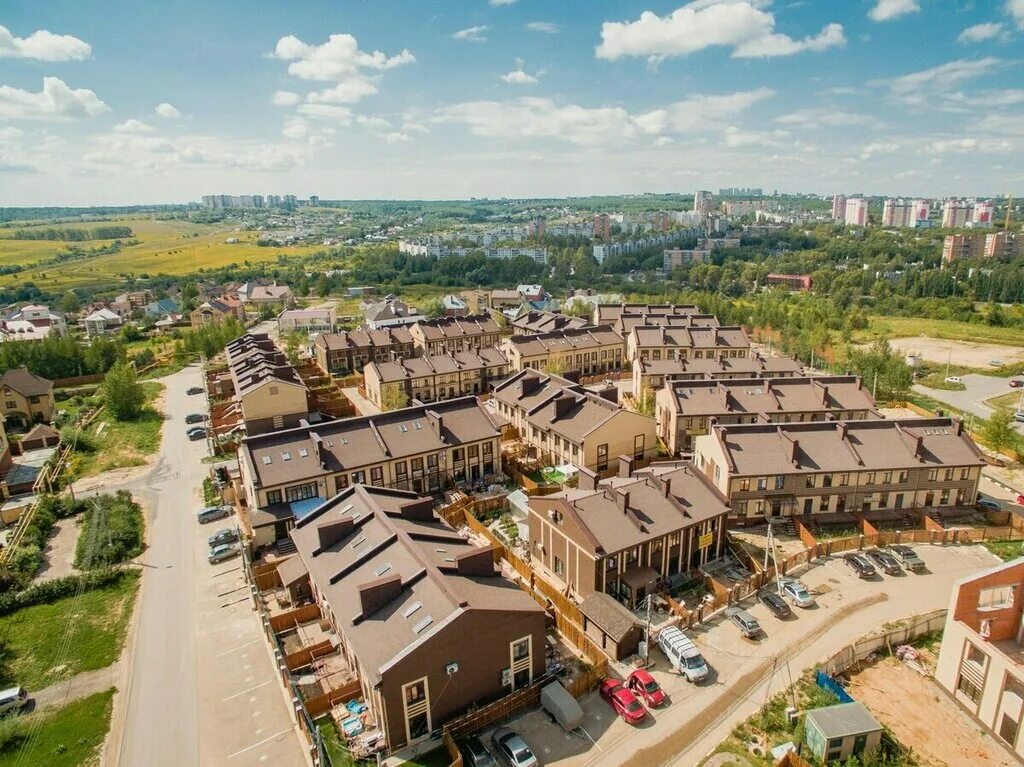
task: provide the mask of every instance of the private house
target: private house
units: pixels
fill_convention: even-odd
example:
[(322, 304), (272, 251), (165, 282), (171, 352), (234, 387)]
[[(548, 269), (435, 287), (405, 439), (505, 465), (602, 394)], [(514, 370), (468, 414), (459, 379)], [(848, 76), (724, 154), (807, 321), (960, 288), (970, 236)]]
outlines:
[(615, 470), (615, 462), (620, 455), (630, 456), (638, 466), (644, 465), (657, 455), (656, 423), (652, 417), (627, 410), (617, 403), (589, 391), (567, 379), (531, 370), (522, 370), (495, 388), (491, 398), (498, 417), (509, 426), (516, 429), (529, 457), (549, 465), (570, 464), (604, 475)]
[(145, 316), (151, 319), (158, 319), (172, 315), (180, 312), (180, 302), (174, 298), (169, 297), (165, 297), (146, 304), (142, 309)]
[(486, 314), (461, 317), (444, 317), (432, 320), (419, 321), (409, 328), (417, 354), (429, 356), (455, 353), (465, 351), (474, 351), (486, 348), (495, 347), (499, 344), (501, 328), (496, 321)]
[(494, 289), (490, 290), (472, 290), (463, 292), (462, 296), (466, 301), (471, 314), (479, 314), (491, 311), (497, 311), (501, 312), (512, 309), (516, 309), (524, 303), (524, 297), (518, 290), (504, 289)]
[(244, 320), (243, 308), (238, 299), (231, 299), (227, 297), (208, 299), (190, 312), (189, 317), (191, 326), (196, 329), (221, 324), (232, 319)]
[(253, 334), (249, 333), (233, 341), (225, 348), (234, 412), (240, 415), (247, 434), (252, 435), (268, 431), (294, 427), (311, 418), (309, 390), (294, 367), (266, 334)]
[(365, 318), (367, 327), (372, 330), (379, 330), (391, 327), (407, 326), (420, 322), (425, 322), (428, 318), (418, 308), (411, 306), (396, 298), (391, 297), (382, 302), (371, 304), (365, 309)]
[(625, 357), (625, 345), (622, 338), (607, 325), (571, 330), (565, 330), (542, 334), (515, 336), (505, 339), (502, 347), (513, 371), (528, 369), (540, 370), (549, 369), (558, 372), (576, 371), (586, 376), (622, 370)]
[(437, 494), (454, 485), (501, 474), (499, 445), (500, 431), (474, 396), (410, 407), (378, 415), (341, 419), (246, 437), (239, 448), (241, 479), (255, 544), (260, 547), (285, 537), (292, 524), (314, 505), (330, 498), (351, 485), (364, 484), (408, 490), (418, 494)]
[(358, 485), (347, 488), (311, 510), (290, 533), (310, 589), (349, 666), (358, 677), (363, 698), (392, 751), (420, 742), (465, 711), (531, 685), (545, 670), (545, 611), (525, 592), (503, 576), (494, 563), (491, 547), (472, 544), (434, 515), (432, 499), (404, 491)]
[(736, 520), (758, 522), (770, 517), (844, 512), (849, 514), (975, 505), (983, 458), (958, 419), (933, 418), (716, 426), (695, 440), (694, 463), (728, 499)]
[(622, 315), (649, 315), (674, 316), (701, 315), (701, 310), (695, 305), (620, 303), (611, 304), (598, 303), (594, 305), (593, 316), (593, 324), (598, 325), (608, 324), (614, 325)]
[(656, 393), (656, 415), (659, 436), (674, 454), (692, 451), (696, 437), (708, 433), (711, 424), (721, 425), (835, 420), (857, 420), (879, 417), (874, 400), (856, 376), (830, 376), (814, 378), (775, 378), (690, 381), (671, 381)]
[(413, 339), (408, 328), (403, 326), (398, 326), (375, 330), (359, 329), (355, 330), (321, 334), (315, 340), (313, 346), (314, 355), (321, 369), (333, 375), (344, 376), (361, 371), (370, 362), (388, 362), (412, 357), (415, 353)]
[(823, 763), (845, 762), (855, 757), (861, 760), (870, 759), (881, 747), (883, 727), (862, 703), (854, 701), (810, 710), (806, 713), (804, 721), (804, 740), (810, 752)]
[(134, 311), (142, 309), (148, 304), (153, 301), (153, 292), (147, 289), (146, 290), (130, 291), (119, 295), (110, 302), (109, 308), (123, 317), (125, 317)]
[(124, 319), (120, 315), (108, 308), (103, 307), (93, 311), (86, 316), (83, 321), (87, 337), (92, 338), (119, 332), (124, 323)]
[(452, 294), (448, 294), (441, 299), (444, 316), (449, 317), (462, 317), (469, 315), (469, 310), (467, 302), (462, 298)]
[(289, 305), (294, 302), (294, 295), (290, 287), (274, 283), (267, 285), (252, 282), (248, 282), (238, 287), (236, 292), (238, 300), (243, 304), (249, 304), (257, 308), (265, 306), (280, 307)]
[(674, 358), (689, 359), (714, 359), (718, 358), (739, 359), (750, 355), (750, 341), (742, 327), (634, 326), (626, 337), (626, 352), (628, 360), (655, 361)]
[(24, 366), (4, 372), (0, 377), (0, 393), (2, 397), (0, 411), (8, 426), (20, 429), (28, 429), (32, 424), (53, 422), (55, 404), (52, 382), (29, 371)]
[(657, 391), (670, 381), (682, 381), (707, 379), (724, 380), (739, 378), (785, 378), (803, 375), (803, 364), (793, 358), (782, 356), (762, 356), (753, 351), (746, 357), (731, 357), (723, 352), (710, 358), (692, 359), (673, 358), (657, 360), (634, 360), (632, 364), (633, 392)]
[(578, 488), (551, 495), (530, 497), (528, 521), (531, 558), (540, 575), (584, 601), (596, 593), (608, 594), (632, 608), (639, 604), (647, 595), (661, 590), (668, 580), (678, 580), (722, 556), (726, 550), (726, 526), (729, 510), (725, 497), (690, 464), (656, 464), (637, 472), (626, 456), (619, 459), (619, 476), (599, 482), (594, 471), (581, 470)]
[(953, 586), (935, 676), (936, 683), (1020, 761), (1024, 760), (1024, 737), (1020, 737), (1024, 716), (1024, 569), (1024, 558), (1018, 558), (963, 578)]
[(0, 342), (13, 341), (30, 341), (41, 340), (53, 335), (63, 336), (67, 334), (67, 328), (64, 316), (42, 305), (30, 304), (10, 312), (0, 320)]
[(491, 383), (508, 376), (509, 364), (499, 349), (491, 347), (472, 351), (465, 351), (399, 360), (394, 362), (369, 363), (363, 371), (367, 399), (384, 410), (414, 402), (428, 402), (484, 393), (490, 390)]
[(278, 329), (280, 334), (284, 334), (296, 332), (303, 332), (311, 335), (319, 333), (332, 333), (336, 323), (336, 310), (333, 305), (325, 308), (299, 309), (284, 310), (278, 317)]
[(510, 322), (513, 335), (528, 335), (541, 334), (589, 327), (590, 323), (588, 319), (545, 311), (539, 311), (522, 308)]

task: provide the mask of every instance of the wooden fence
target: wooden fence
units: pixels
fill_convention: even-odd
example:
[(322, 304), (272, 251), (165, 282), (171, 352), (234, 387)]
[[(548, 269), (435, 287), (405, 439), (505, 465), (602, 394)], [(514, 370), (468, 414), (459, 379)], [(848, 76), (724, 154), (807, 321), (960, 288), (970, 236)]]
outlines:
[(322, 695), (309, 698), (305, 702), (305, 706), (310, 716), (315, 719), (330, 711), (336, 706), (362, 696), (362, 690), (359, 680), (355, 679), (339, 688), (333, 689)]
[(293, 672), (311, 665), (313, 661), (320, 657), (333, 653), (337, 650), (328, 638), (310, 647), (306, 647), (285, 656), (285, 662), (289, 670)]
[(275, 634), (294, 628), (298, 625), (321, 619), (321, 614), (320, 607), (316, 604), (308, 604), (281, 614), (269, 616), (269, 622), (271, 627)]
[(890, 651), (896, 646), (933, 632), (942, 630), (945, 624), (947, 613), (947, 609), (938, 609), (922, 615), (913, 616), (882, 633), (863, 637), (845, 647), (821, 664), (821, 669), (830, 676), (843, 674), (857, 663), (865, 659), (872, 654), (885, 650)]

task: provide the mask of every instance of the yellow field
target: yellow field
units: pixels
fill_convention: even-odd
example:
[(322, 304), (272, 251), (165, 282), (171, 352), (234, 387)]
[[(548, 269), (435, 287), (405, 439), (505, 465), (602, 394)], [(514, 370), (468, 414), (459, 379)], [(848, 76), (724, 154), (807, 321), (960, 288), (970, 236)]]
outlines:
[[(319, 249), (315, 246), (283, 247), (257, 247), (255, 232), (235, 232), (232, 226), (199, 224), (174, 220), (125, 219), (102, 224), (130, 226), (140, 243), (115, 254), (102, 255), (36, 270), (28, 269), (16, 275), (0, 276), (0, 286), (31, 280), (43, 289), (55, 290), (84, 286), (102, 286), (118, 283), (126, 275), (186, 274), (205, 268), (220, 268), (231, 264), (258, 263), (276, 260), (279, 255), (292, 256), (307, 255)], [(65, 248), (65, 243), (38, 241), (17, 241), (0, 239), (0, 265), (7, 263), (30, 264), (55, 255)], [(104, 240), (79, 243), (87, 248), (103, 245)], [(227, 238), (239, 238), (238, 244), (226, 244)], [(82, 226), (98, 225), (89, 221)], [(32, 253), (31, 262), (25, 254)]]

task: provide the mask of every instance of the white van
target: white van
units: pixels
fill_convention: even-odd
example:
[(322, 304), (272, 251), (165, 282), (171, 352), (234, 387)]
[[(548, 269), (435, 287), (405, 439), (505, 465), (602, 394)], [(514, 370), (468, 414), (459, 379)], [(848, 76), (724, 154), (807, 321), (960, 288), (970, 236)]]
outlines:
[(660, 632), (657, 639), (658, 645), (669, 661), (672, 667), (689, 681), (695, 683), (699, 682), (708, 676), (709, 670), (707, 664), (694, 643), (683, 631), (676, 627), (667, 627)]
[(28, 703), (28, 693), (23, 687), (15, 687), (0, 691), (0, 717), (14, 711), (22, 709)]

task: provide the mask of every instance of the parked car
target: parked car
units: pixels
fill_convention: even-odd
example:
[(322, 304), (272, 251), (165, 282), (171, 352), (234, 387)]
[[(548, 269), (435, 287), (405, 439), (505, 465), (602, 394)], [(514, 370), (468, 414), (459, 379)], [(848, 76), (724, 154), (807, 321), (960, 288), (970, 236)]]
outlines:
[(779, 594), (768, 591), (764, 591), (759, 595), (758, 600), (770, 610), (780, 620), (788, 618), (792, 616), (792, 612), (784, 599)]
[(467, 767), (497, 767), (497, 761), (486, 748), (478, 736), (470, 736), (458, 742), (458, 747), (463, 757), (463, 764)]
[(17, 711), (19, 712), (29, 703), (29, 696), (27, 691), (22, 687), (13, 687), (0, 691), (0, 716), (5, 716), (10, 713)]
[(188, 429), (186, 433), (190, 441), (196, 441), (205, 439), (207, 435), (207, 429), (204, 427), (193, 427)]
[(1014, 414), (1014, 419), (1019, 422), (1024, 422), (1024, 411), (1018, 410)]
[(512, 767), (534, 767), (540, 764), (536, 757), (519, 734), (507, 727), (499, 727), (492, 735), (492, 743), (499, 754)]
[(1002, 360), (1000, 359), (992, 359), (987, 363), (991, 366), (996, 367), (1000, 367), (1004, 364)]
[(195, 424), (202, 423), (206, 421), (206, 415), (199, 413), (193, 413), (185, 416), (185, 424)]
[(815, 604), (815, 600), (803, 583), (794, 579), (782, 579), (781, 586), (784, 596), (798, 606), (804, 608), (810, 607)]
[(845, 555), (844, 559), (847, 565), (861, 578), (873, 578), (876, 574), (875, 569), (863, 554), (850, 553)]
[(674, 626), (668, 626), (658, 634), (657, 641), (660, 648), (668, 660), (671, 666), (689, 681), (697, 684), (708, 676), (709, 670), (705, 660), (692, 640), (680, 629)]
[(221, 544), (211, 548), (209, 552), (208, 558), (209, 564), (215, 564), (237, 556), (241, 551), (241, 546), (236, 542), (232, 543)]
[(867, 558), (887, 574), (895, 576), (902, 574), (902, 568), (898, 560), (886, 551), (879, 549), (873, 549), (865, 553)]
[(1019, 494), (1016, 499), (1015, 504), (1016, 502), (1016, 505), (1024, 506), (1024, 494)]
[(746, 611), (735, 607), (726, 609), (726, 617), (739, 628), (742, 635), (748, 638), (756, 638), (764, 632), (756, 619)]
[(946, 383), (957, 384), (962, 384), (962, 379), (958, 376), (949, 376), (944, 379)]
[(996, 511), (1001, 511), (1003, 508), (1002, 502), (994, 498), (989, 497), (979, 493), (977, 503), (980, 506), (984, 508)]
[(197, 519), (200, 524), (204, 524), (219, 519), (226, 518), (234, 511), (230, 505), (209, 506), (197, 512)]
[(913, 549), (905, 545), (897, 544), (892, 544), (887, 548), (891, 553), (902, 565), (905, 569), (913, 571), (923, 570), (926, 567), (924, 562)]
[(647, 711), (632, 692), (619, 681), (611, 678), (606, 678), (600, 683), (599, 692), (602, 698), (606, 700), (620, 717), (629, 724), (637, 724), (646, 717)]
[(1024, 380), (1018, 378), (1014, 378), (1009, 380), (1009, 386), (1013, 388), (1021, 388), (1024, 384)]
[(194, 386), (187, 389), (187, 395), (197, 395), (203, 393), (203, 388), (198, 386)]
[(667, 696), (658, 683), (646, 669), (640, 668), (633, 671), (626, 680), (626, 687), (631, 691), (649, 707), (658, 707), (664, 705), (667, 701)]
[(231, 543), (239, 540), (239, 534), (236, 528), (222, 528), (208, 538), (208, 544), (211, 548), (218, 545), (226, 543)]

